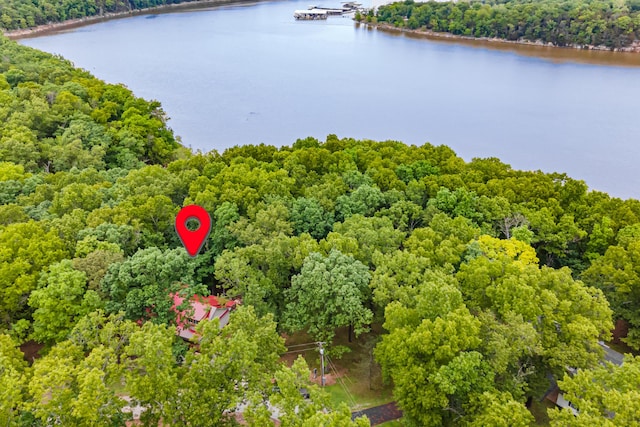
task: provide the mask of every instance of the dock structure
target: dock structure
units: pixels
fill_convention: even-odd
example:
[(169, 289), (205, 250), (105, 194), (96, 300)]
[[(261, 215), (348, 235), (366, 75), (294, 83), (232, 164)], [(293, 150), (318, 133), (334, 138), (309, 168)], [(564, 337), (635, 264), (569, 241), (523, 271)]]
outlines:
[(294, 11), (294, 18), (297, 20), (326, 20), (328, 16), (327, 11), (321, 9), (313, 8), (306, 10), (298, 10)]
[(338, 16), (350, 13), (360, 9), (362, 5), (360, 3), (352, 2), (343, 2), (341, 7), (333, 8), (317, 6), (312, 6), (305, 10), (298, 10), (294, 11), (294, 18), (298, 20), (326, 20), (328, 16)]

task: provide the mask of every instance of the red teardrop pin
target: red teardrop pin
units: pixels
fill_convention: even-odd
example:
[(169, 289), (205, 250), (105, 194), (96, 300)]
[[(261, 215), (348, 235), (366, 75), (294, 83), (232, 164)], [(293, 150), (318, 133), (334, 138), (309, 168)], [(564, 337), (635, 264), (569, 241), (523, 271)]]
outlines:
[[(176, 231), (186, 250), (191, 257), (194, 257), (198, 254), (211, 230), (211, 219), (207, 211), (203, 208), (197, 205), (189, 205), (182, 208), (179, 212), (176, 217), (175, 225)], [(192, 231), (187, 228), (187, 222), (192, 219), (196, 219), (199, 223), (198, 229)]]

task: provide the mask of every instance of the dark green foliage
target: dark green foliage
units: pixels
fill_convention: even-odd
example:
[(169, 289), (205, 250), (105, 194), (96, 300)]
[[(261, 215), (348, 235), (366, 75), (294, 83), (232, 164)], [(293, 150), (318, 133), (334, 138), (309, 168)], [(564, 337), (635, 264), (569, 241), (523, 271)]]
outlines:
[(628, 46), (640, 38), (640, 3), (636, 0), (629, 0), (625, 6), (622, 2), (591, 0), (508, 0), (480, 1), (474, 0), (470, 2), (441, 2), (413, 3), (412, 1), (382, 6), (378, 9), (377, 21), (411, 29), (423, 28), (437, 32), (445, 32), (463, 36), (497, 38), (512, 40), (540, 41), (558, 46), (574, 45), (595, 46), (605, 46), (609, 48), (618, 48)]
[(330, 212), (326, 212), (316, 198), (300, 198), (293, 201), (290, 218), (294, 226), (295, 234), (308, 233), (314, 238), (319, 239), (325, 237), (332, 228), (334, 219), (334, 215)]
[(126, 12), (153, 7), (185, 2), (190, 0), (93, 0), (89, 1), (77, 0), (56, 1), (52, 0), (0, 0), (0, 28), (7, 30), (13, 30), (27, 28), (57, 22), (88, 17), (110, 13)]
[[(90, 168), (101, 170), (119, 167), (127, 169), (137, 168), (145, 164), (166, 164), (174, 158), (178, 145), (172, 133), (166, 126), (166, 117), (157, 100), (150, 102), (134, 97), (131, 91), (122, 86), (105, 84), (84, 71), (74, 68), (71, 63), (60, 58), (19, 45), (0, 35), (0, 160), (23, 165), (29, 172), (44, 171), (51, 172)], [(21, 188), (16, 183), (6, 182), (0, 187), (0, 200), (5, 203), (15, 198)]]

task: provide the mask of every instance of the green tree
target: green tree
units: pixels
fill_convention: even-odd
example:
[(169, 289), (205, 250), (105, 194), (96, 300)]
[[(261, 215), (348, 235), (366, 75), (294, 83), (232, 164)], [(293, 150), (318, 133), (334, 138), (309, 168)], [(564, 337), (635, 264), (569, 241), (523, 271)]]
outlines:
[(305, 260), (300, 273), (292, 278), (291, 287), (286, 293), (288, 302), (283, 317), (283, 326), (289, 330), (294, 331), (305, 329), (317, 340), (332, 342), (336, 328), (350, 326), (357, 335), (367, 330), (373, 314), (365, 305), (369, 299), (368, 284), (371, 277), (367, 267), (352, 257), (333, 249), (326, 258), (318, 253), (311, 253)]
[(124, 426), (126, 417), (121, 410), (125, 402), (117, 396), (111, 387), (119, 375), (119, 370), (111, 350), (104, 347), (97, 347), (86, 358), (80, 347), (66, 340), (53, 347), (50, 353), (35, 362), (33, 369), (33, 376), (29, 384), (30, 402), (25, 406), (44, 424), (75, 425), (79, 426), (108, 425)]
[(39, 284), (39, 289), (33, 291), (29, 298), (29, 306), (34, 309), (33, 318), (33, 339), (50, 344), (61, 341), (66, 338), (79, 318), (101, 306), (102, 302), (98, 294), (92, 290), (86, 290), (87, 284), (86, 274), (73, 269), (71, 260), (64, 260), (59, 263), (51, 265), (47, 271), (42, 274)]
[(183, 364), (179, 369), (179, 382), (175, 406), (168, 418), (176, 425), (219, 426), (233, 424), (228, 414), (244, 401), (252, 403), (262, 402), (263, 396), (268, 395), (273, 387), (271, 380), (279, 365), (279, 355), (285, 351), (283, 340), (276, 332), (276, 325), (271, 316), (259, 318), (250, 306), (241, 306), (232, 315), (229, 322), (223, 329), (219, 329), (217, 321), (200, 323), (197, 328), (200, 335), (199, 349), (189, 351)]
[(131, 334), (124, 352), (127, 358), (124, 373), (126, 389), (132, 399), (132, 404), (142, 406), (146, 409), (142, 413), (140, 418), (144, 425), (157, 425), (161, 419), (170, 420), (172, 412), (171, 408), (178, 392), (178, 374), (172, 349), (175, 336), (174, 330), (164, 325), (157, 325), (147, 321), (142, 327)]
[(640, 294), (640, 269), (638, 265), (640, 258), (640, 239), (636, 238), (628, 229), (619, 239), (619, 245), (611, 246), (607, 249), (604, 255), (594, 260), (592, 264), (581, 276), (585, 282), (602, 290), (610, 301), (616, 318), (623, 319), (629, 323), (629, 334), (624, 340), (633, 348), (640, 349)]
[(384, 328), (390, 332), (384, 335), (375, 350), (375, 357), (381, 365), (385, 376), (392, 379), (394, 384), (394, 395), (410, 425), (433, 426), (457, 421), (464, 415), (464, 408), (475, 394), (481, 394), (492, 389), (492, 373), (484, 357), (476, 350), (482, 342), (479, 337), (480, 322), (472, 316), (462, 301), (462, 296), (456, 288), (446, 285), (424, 284), (410, 307), (394, 301), (386, 307)]
[(30, 292), (36, 288), (37, 278), (41, 269), (64, 258), (67, 254), (62, 241), (54, 230), (48, 231), (35, 221), (24, 223), (10, 224), (0, 230), (0, 311), (3, 323), (8, 324), (25, 307), (27, 298)]
[(568, 410), (552, 409), (549, 413), (552, 426), (590, 426), (595, 425), (604, 426), (637, 425), (640, 421), (640, 393), (637, 386), (640, 381), (640, 357), (634, 357), (627, 355), (622, 366), (616, 366), (608, 362), (591, 370), (580, 370), (572, 377), (566, 375), (559, 385), (565, 396), (577, 409), (577, 415)]
[(22, 352), (17, 347), (17, 343), (8, 335), (4, 334), (0, 334), (0, 424), (9, 426), (17, 424), (17, 420), (19, 416), (21, 407), (25, 399), (26, 389), (28, 382), (28, 374)]
[(206, 294), (206, 288), (197, 285), (193, 279), (195, 263), (186, 253), (183, 248), (163, 251), (156, 248), (152, 248), (139, 251), (130, 258), (121, 263), (114, 263), (109, 268), (101, 283), (101, 289), (110, 299), (105, 306), (108, 312), (115, 313), (124, 311), (130, 320), (149, 319), (154, 322), (167, 324), (174, 320), (175, 314), (171, 309), (173, 302), (170, 293), (180, 291), (189, 294), (199, 293)]

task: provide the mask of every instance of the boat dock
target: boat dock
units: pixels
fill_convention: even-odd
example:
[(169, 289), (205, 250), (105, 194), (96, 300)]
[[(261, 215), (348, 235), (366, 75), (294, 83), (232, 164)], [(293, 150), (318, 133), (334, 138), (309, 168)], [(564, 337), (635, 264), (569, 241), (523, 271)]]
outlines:
[(361, 5), (360, 3), (350, 2), (344, 2), (341, 7), (336, 8), (332, 8), (316, 6), (311, 6), (306, 10), (298, 10), (294, 11), (294, 18), (297, 20), (326, 20), (330, 16), (338, 16), (354, 12), (360, 9)]
[(297, 20), (326, 20), (328, 16), (327, 12), (328, 11), (316, 8), (312, 8), (307, 10), (298, 10), (294, 11), (294, 18)]

